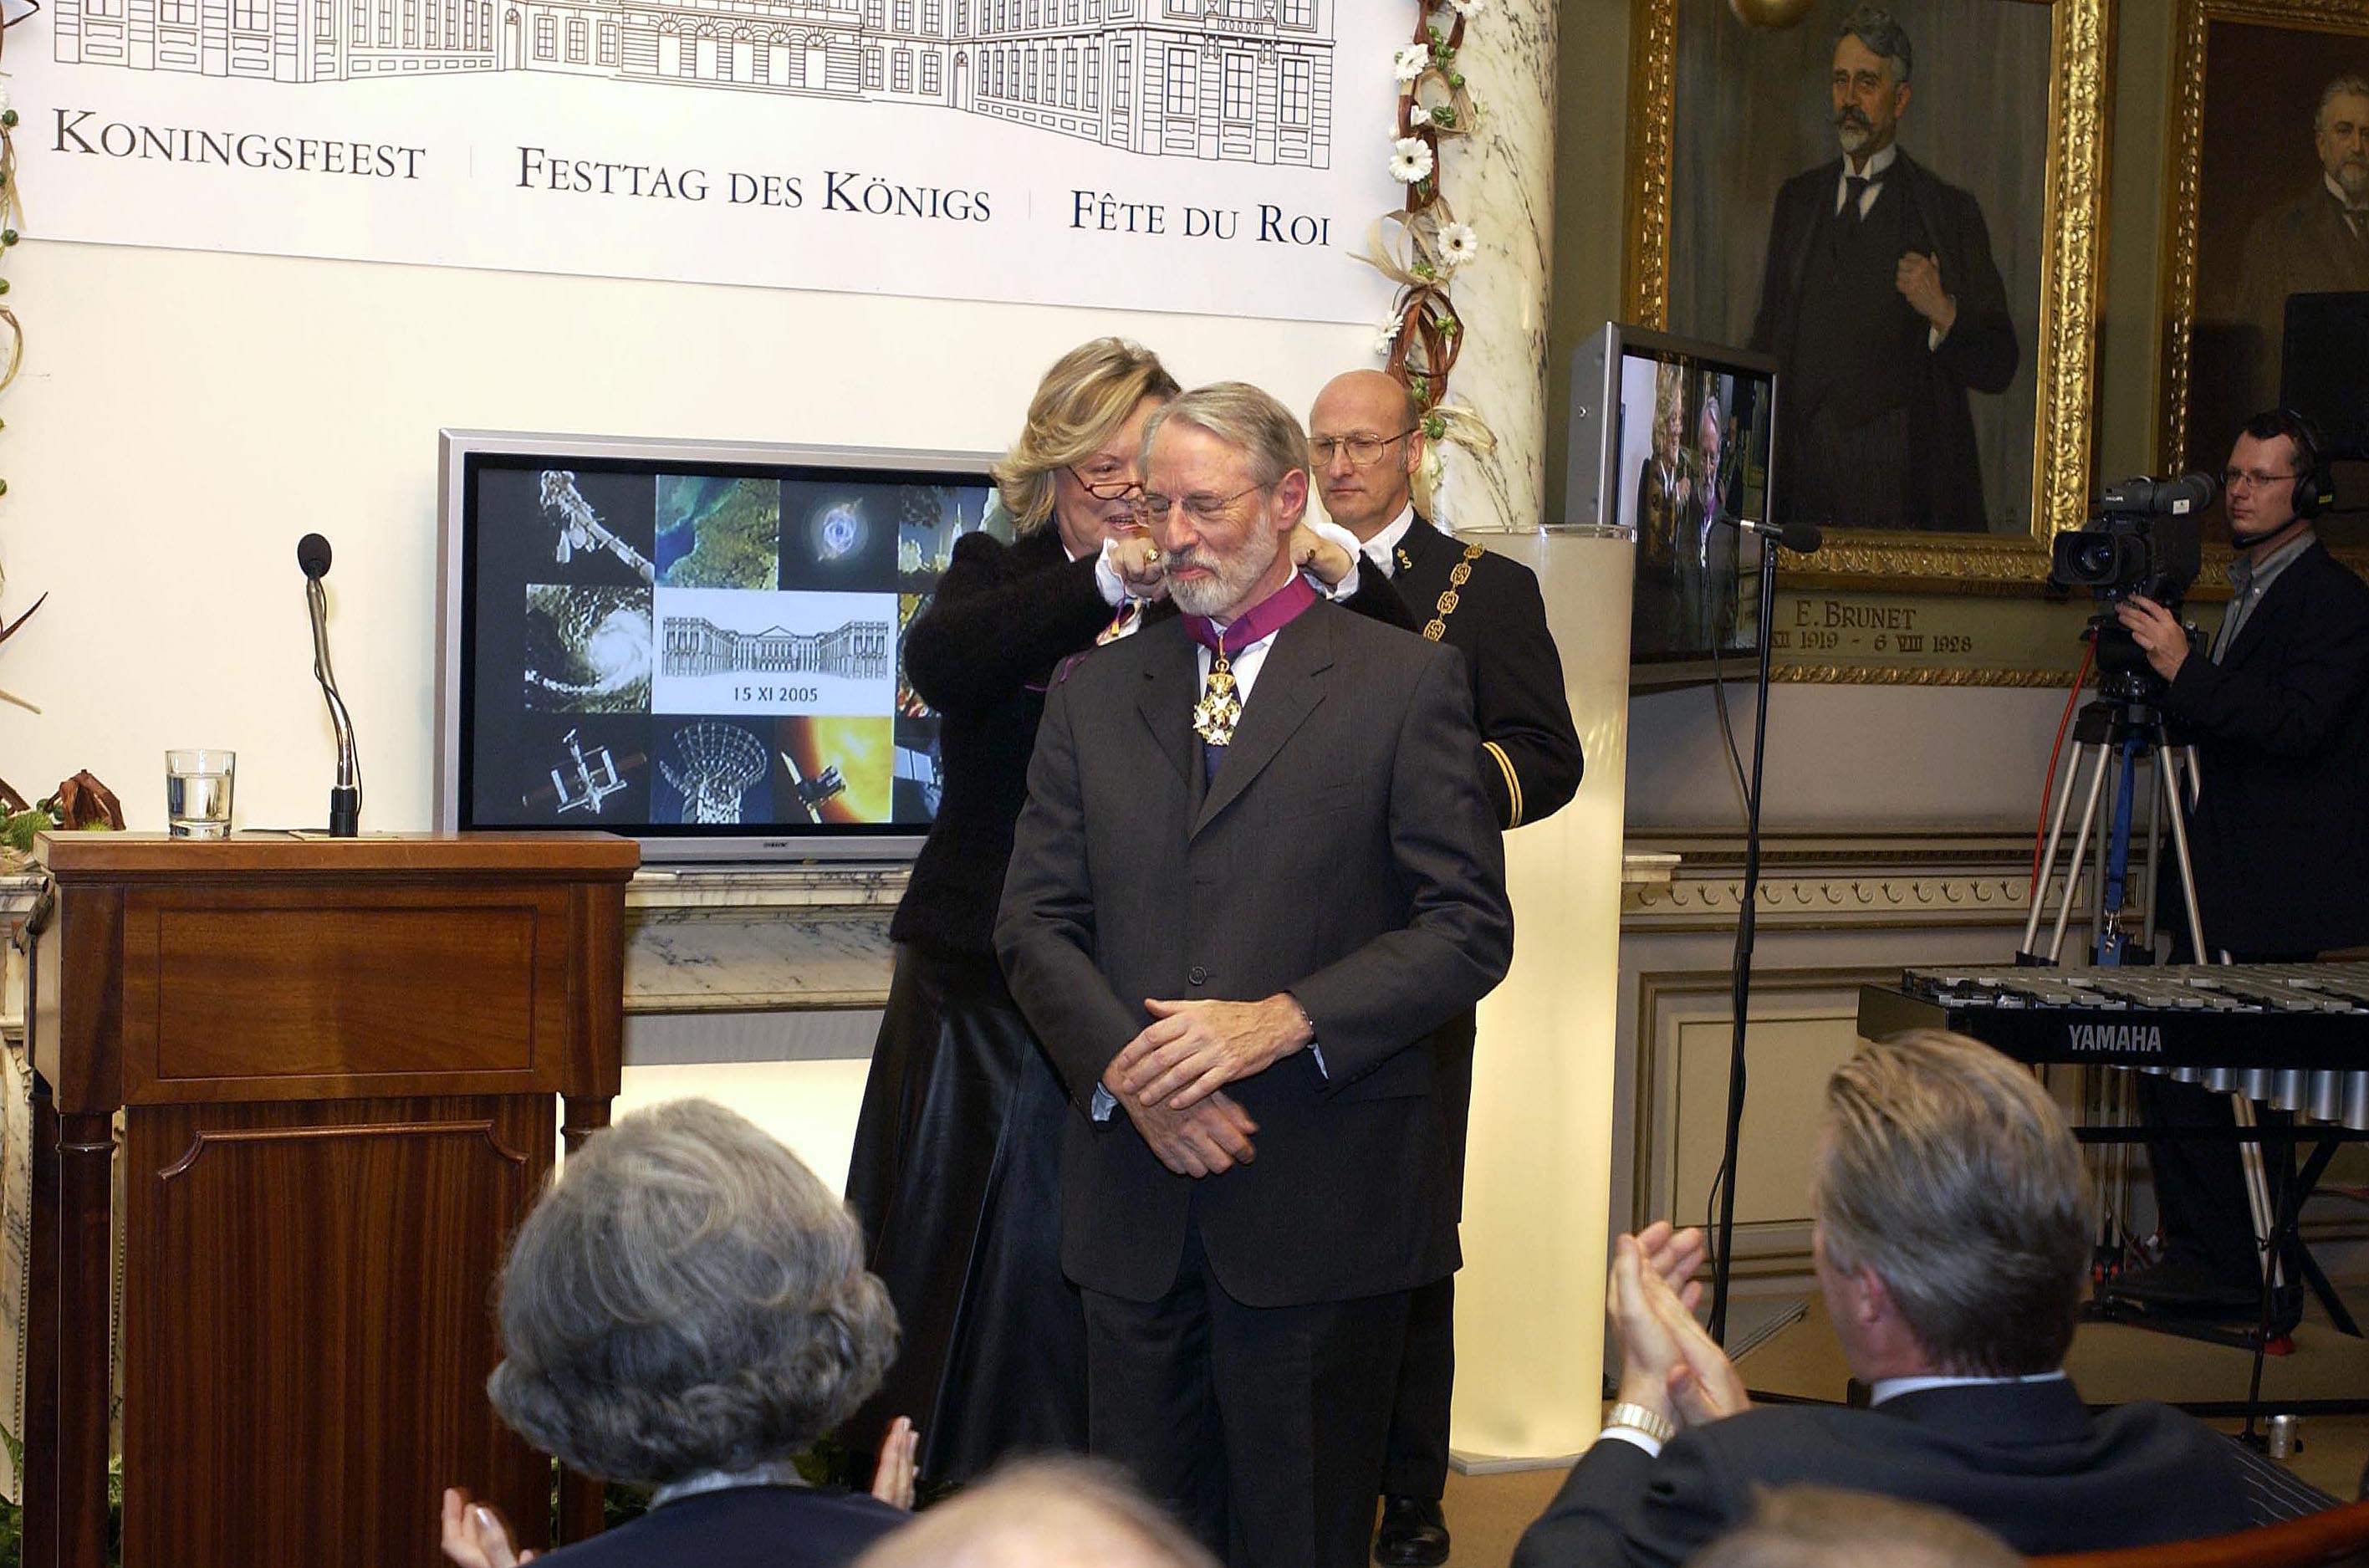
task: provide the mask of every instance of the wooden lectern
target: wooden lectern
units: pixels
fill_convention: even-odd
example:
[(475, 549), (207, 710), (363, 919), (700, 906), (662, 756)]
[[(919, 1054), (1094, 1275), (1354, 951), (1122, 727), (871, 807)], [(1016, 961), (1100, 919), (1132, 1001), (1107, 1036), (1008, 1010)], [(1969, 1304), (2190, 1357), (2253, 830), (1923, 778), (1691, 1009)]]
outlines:
[[(551, 1467), (494, 1416), (482, 1387), (498, 1355), (490, 1306), (503, 1245), (552, 1167), (558, 1096), (571, 1143), (606, 1124), (620, 1079), (623, 892), (639, 857), (635, 843), (605, 835), (434, 835), (337, 840), (255, 832), (211, 841), (129, 833), (56, 833), (39, 841), (56, 902), (40, 913), (27, 1007), (36, 1089), (25, 1562), (45, 1568), (103, 1568), (109, 1450), (110, 1221), (122, 1230), (124, 1568), (432, 1564), (441, 1488), (460, 1483), (502, 1508), (525, 1546), (546, 1545)], [(111, 1205), (113, 1117), (123, 1112), (123, 1203)], [(588, 1486), (569, 1486), (567, 1534), (598, 1505)]]

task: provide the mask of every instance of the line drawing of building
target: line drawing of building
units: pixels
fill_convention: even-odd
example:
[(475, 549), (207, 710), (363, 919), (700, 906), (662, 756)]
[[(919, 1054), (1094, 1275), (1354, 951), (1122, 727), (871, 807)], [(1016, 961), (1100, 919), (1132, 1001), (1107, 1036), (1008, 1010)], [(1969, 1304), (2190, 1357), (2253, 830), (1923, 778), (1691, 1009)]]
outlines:
[(818, 674), (850, 679), (880, 679), (889, 674), (889, 624), (887, 621), (851, 622), (826, 633), (798, 633), (776, 626), (757, 633), (718, 627), (704, 618), (669, 616), (662, 622), (663, 671), (669, 677), (695, 677), (719, 673)]
[(1330, 166), (1336, 0), (53, 0), (53, 55), (58, 62), (304, 83), (436, 74), (526, 70), (955, 109), (1143, 155), (1324, 168)]

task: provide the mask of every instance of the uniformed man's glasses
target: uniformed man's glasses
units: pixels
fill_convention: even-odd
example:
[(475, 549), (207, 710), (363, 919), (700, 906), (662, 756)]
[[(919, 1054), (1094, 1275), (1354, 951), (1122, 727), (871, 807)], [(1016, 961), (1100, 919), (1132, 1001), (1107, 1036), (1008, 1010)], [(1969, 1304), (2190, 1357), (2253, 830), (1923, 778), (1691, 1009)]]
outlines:
[(1419, 427), (1410, 428), (1388, 438), (1361, 434), (1342, 437), (1320, 437), (1310, 440), (1310, 452), (1319, 467), (1330, 464), (1336, 452), (1345, 452), (1354, 466), (1368, 466), (1377, 462), (1390, 446), (1414, 433)]

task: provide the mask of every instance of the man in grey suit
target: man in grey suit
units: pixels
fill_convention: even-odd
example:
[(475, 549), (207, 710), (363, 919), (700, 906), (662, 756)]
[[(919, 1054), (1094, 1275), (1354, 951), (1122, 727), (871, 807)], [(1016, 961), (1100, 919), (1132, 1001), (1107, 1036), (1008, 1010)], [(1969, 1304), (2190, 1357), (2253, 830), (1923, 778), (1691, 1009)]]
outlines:
[(1257, 388), (1224, 383), (1184, 395), (1156, 415), (1146, 435), (1144, 509), (1180, 615), (1088, 655), (1048, 694), (995, 935), (1012, 990), (1066, 1082), (1075, 1106), (1064, 1150), (1063, 1266), (1083, 1291), (1088, 1326), (1090, 1448), (1126, 1465), (1236, 1566), (1356, 1568), (1368, 1552), (1390, 1407), (1409, 1292), (1456, 1267), (1454, 1196), (1427, 1036), (1494, 987), (1509, 961), (1512, 932), (1494, 816), (1471, 761), (1480, 750), (1460, 654), (1316, 601), (1282, 546), (1307, 505), (1306, 438), (1290, 412)]

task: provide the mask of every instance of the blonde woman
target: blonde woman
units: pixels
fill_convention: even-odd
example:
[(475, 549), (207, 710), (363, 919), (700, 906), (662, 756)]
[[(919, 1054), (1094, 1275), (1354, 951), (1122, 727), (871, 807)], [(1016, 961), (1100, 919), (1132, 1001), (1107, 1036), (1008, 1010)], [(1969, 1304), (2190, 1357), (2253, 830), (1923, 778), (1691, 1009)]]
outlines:
[(1156, 592), (1156, 566), (1133, 513), (1142, 424), (1179, 389), (1153, 353), (1119, 338), (1099, 338), (1066, 353), (1042, 378), (1022, 433), (994, 474), (1018, 536), (1009, 544), (980, 532), (961, 538), (928, 606), (909, 630), (904, 658), (912, 688), (941, 717), (943, 802), (891, 926), (896, 965), (859, 1121), (846, 1194), (870, 1238), (869, 1266), (887, 1283), (906, 1335), (887, 1387), (842, 1432), (851, 1453), (870, 1454), (892, 1416), (910, 1413), (921, 1433), (920, 1469), (933, 1486), (970, 1479), (1007, 1452), (1082, 1449), (1084, 1437), (1082, 1316), (1059, 1263), (1059, 1164), (1065, 1096), (1006, 990), (989, 940), (1047, 683), (1064, 658), (1093, 647), (1137, 591)]

